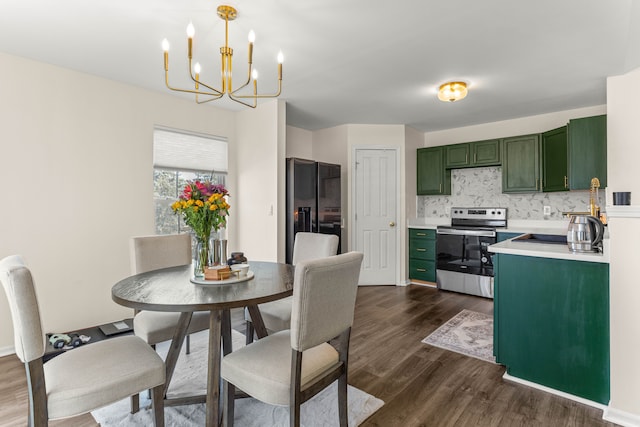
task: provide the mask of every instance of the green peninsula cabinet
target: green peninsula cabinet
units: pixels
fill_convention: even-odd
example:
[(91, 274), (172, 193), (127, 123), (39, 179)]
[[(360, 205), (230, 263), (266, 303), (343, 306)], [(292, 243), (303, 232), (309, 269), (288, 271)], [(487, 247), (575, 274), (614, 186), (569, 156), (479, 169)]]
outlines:
[(569, 160), (569, 189), (574, 190), (589, 190), (592, 177), (598, 177), (602, 189), (607, 186), (607, 126), (606, 115), (595, 116), (570, 120), (568, 126)]
[(504, 138), (502, 144), (502, 193), (510, 193), (537, 192), (540, 188), (540, 138), (538, 134)]
[(436, 282), (436, 231), (432, 229), (425, 229), (409, 228), (409, 278), (434, 283)]
[(421, 148), (417, 150), (417, 195), (451, 195), (451, 171), (445, 169), (445, 146), (439, 146), (437, 147)]
[(497, 362), (506, 366), (509, 375), (603, 404), (608, 404), (610, 395), (609, 374), (610, 359), (609, 350), (609, 264), (603, 263), (526, 256), (498, 253), (494, 258), (495, 279), (494, 286), (494, 352)]

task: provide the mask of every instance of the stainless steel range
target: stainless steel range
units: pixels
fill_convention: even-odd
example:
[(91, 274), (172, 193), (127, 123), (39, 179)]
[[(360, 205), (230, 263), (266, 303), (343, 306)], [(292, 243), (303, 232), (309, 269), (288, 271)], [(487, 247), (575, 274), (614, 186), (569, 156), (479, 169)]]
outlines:
[(488, 246), (496, 243), (496, 229), (507, 226), (507, 208), (451, 208), (451, 226), (437, 226), (437, 284), (440, 289), (493, 298), (493, 267), (491, 255), (488, 251)]

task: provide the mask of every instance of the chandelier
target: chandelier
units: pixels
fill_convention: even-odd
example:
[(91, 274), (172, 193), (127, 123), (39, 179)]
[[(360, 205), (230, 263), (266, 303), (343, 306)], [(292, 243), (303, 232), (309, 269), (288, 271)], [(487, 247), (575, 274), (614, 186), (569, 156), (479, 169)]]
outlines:
[(443, 84), (439, 87), (438, 97), (441, 101), (448, 102), (454, 102), (462, 99), (466, 97), (467, 93), (467, 84), (464, 82), (456, 81), (454, 82), (450, 82)]
[[(169, 59), (168, 55), (169, 43), (167, 39), (163, 40), (162, 45), (164, 56), (165, 82), (170, 90), (195, 94), (195, 99), (198, 104), (204, 103), (219, 99), (226, 94), (232, 100), (252, 108), (256, 107), (258, 98), (274, 98), (280, 96), (282, 85), (282, 69), (283, 55), (281, 50), (278, 54), (278, 91), (273, 94), (258, 94), (257, 82), (258, 78), (258, 71), (252, 67), (253, 44), (255, 40), (255, 34), (253, 30), (249, 32), (248, 63), (248, 73), (247, 80), (240, 86), (234, 89), (232, 77), (232, 65), (233, 49), (228, 46), (228, 23), (237, 17), (237, 11), (233, 6), (222, 5), (217, 8), (217, 15), (225, 21), (225, 41), (224, 46), (220, 48), (221, 60), (221, 85), (218, 90), (211, 85), (200, 80), (202, 68), (198, 62), (192, 65), (193, 42), (195, 29), (192, 23), (187, 26), (188, 48), (188, 62), (189, 74), (194, 85), (194, 89), (184, 89), (172, 87), (169, 83)], [(250, 85), (253, 82), (253, 93), (238, 94), (241, 90)]]

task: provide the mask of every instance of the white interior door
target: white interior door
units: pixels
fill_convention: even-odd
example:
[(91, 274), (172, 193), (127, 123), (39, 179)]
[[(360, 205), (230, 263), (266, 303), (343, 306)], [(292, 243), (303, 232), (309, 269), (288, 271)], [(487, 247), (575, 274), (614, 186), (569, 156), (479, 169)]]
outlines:
[(356, 149), (355, 180), (355, 214), (356, 250), (363, 252), (364, 256), (360, 278), (360, 285), (396, 285), (397, 253), (397, 212), (398, 200), (396, 154), (396, 149)]

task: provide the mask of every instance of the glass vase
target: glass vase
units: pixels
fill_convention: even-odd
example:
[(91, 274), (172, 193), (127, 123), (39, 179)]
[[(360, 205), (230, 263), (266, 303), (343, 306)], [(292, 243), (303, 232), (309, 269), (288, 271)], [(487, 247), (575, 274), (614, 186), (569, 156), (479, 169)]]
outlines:
[(194, 265), (194, 277), (198, 279), (204, 279), (205, 269), (209, 266), (210, 248), (210, 243), (209, 236), (203, 237), (195, 236), (196, 243)]

